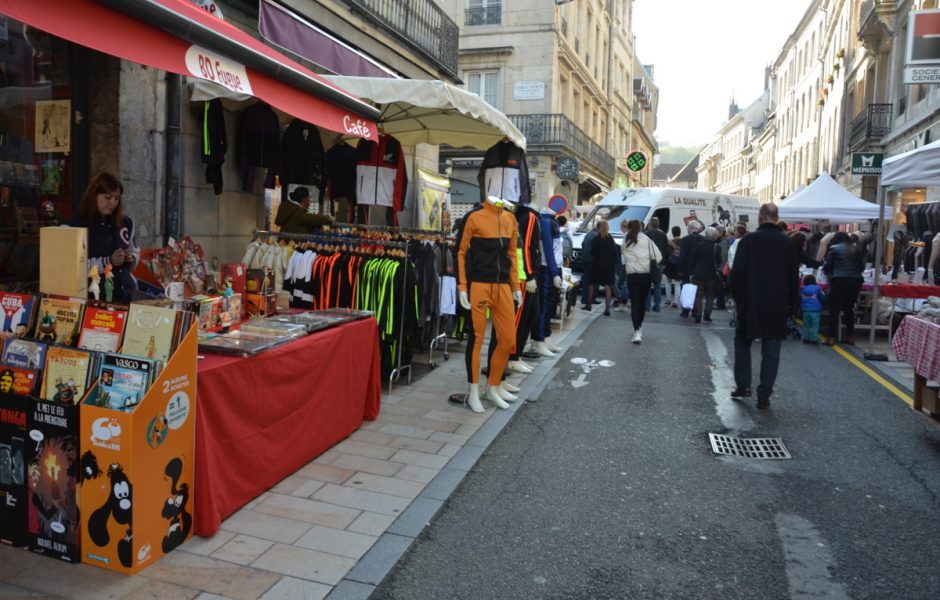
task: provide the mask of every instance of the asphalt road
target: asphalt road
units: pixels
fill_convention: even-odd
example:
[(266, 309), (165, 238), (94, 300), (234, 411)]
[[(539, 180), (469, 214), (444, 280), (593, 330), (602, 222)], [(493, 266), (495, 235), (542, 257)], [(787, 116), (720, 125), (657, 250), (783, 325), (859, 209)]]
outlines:
[[(526, 404), (479, 462), (423, 535), (371, 597), (377, 599), (534, 599), (731, 598), (940, 599), (940, 430), (831, 349), (787, 341), (771, 409), (757, 411), (754, 398), (743, 404), (731, 401), (731, 329), (723, 315), (710, 325), (695, 325), (671, 310), (647, 318), (642, 346), (628, 344), (632, 330), (627, 313), (597, 319), (559, 362), (560, 370), (537, 402)], [(713, 455), (708, 432), (757, 437), (780, 437), (793, 456), (791, 460), (763, 460)]]

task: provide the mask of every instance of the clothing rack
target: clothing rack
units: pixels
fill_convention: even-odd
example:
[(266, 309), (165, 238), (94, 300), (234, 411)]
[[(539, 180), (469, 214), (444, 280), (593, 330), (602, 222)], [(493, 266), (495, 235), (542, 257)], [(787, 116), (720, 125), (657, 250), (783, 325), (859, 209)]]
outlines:
[[(412, 235), (435, 238), (434, 241), (442, 245), (440, 274), (442, 278), (446, 264), (446, 242), (448, 238), (448, 233), (444, 228), (444, 223), (442, 218), (442, 228), (438, 230), (421, 229), (396, 226), (343, 223), (334, 223), (330, 225), (330, 229), (351, 230), (362, 230), (372, 232), (395, 234)], [(429, 344), (428, 351), (429, 355), (428, 366), (432, 370), (439, 366), (434, 359), (434, 352), (442, 343), (444, 360), (449, 360), (449, 354), (447, 349), (448, 337), (447, 333), (441, 331), (441, 325), (440, 302), (444, 286), (440, 284), (434, 328), (435, 333)]]
[(404, 251), (403, 262), (406, 270), (402, 275), (402, 281), (401, 300), (402, 304), (399, 327), (398, 346), (396, 366), (389, 373), (389, 393), (391, 393), (394, 382), (400, 378), (403, 372), (408, 371), (408, 382), (410, 386), (412, 373), (410, 363), (406, 365), (402, 364), (402, 350), (404, 346), (405, 299), (407, 292), (407, 269), (409, 262), (409, 246), (407, 242), (391, 240), (364, 238), (358, 236), (338, 235), (334, 233), (322, 232), (303, 234), (286, 233), (255, 229), (253, 233), (255, 237), (270, 237), (300, 241), (307, 241), (333, 243), (353, 243), (399, 249)]

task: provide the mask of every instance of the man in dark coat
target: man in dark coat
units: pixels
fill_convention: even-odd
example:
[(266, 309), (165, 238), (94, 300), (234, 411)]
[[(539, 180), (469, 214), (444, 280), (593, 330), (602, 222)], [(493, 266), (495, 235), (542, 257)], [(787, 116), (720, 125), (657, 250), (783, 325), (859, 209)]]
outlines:
[(758, 408), (768, 408), (779, 364), (781, 344), (788, 334), (787, 319), (799, 301), (799, 265), (796, 249), (788, 237), (776, 225), (778, 218), (777, 207), (772, 202), (761, 205), (758, 217), (759, 228), (739, 240), (730, 278), (732, 295), (737, 307), (737, 323), (734, 342), (735, 354), (734, 372), (736, 388), (731, 394), (733, 400), (751, 396), (751, 342), (761, 339), (761, 358), (760, 381), (757, 388)]
[[(659, 250), (663, 258), (660, 264), (660, 274), (664, 268), (666, 258), (672, 253), (666, 233), (660, 229), (660, 223), (658, 217), (652, 217), (644, 233), (650, 238)], [(652, 312), (659, 312), (661, 308), (661, 302), (662, 288), (661, 281), (652, 281), (652, 294), (647, 295), (647, 310), (650, 310), (650, 304), (652, 301)]]
[[(680, 263), (679, 267), (682, 284), (690, 283), (692, 278), (694, 249), (705, 239), (701, 234), (704, 228), (703, 224), (699, 220), (692, 219), (687, 224), (687, 235), (682, 238), (680, 242)], [(688, 317), (690, 313), (689, 309), (682, 308), (680, 315), (682, 317)]]

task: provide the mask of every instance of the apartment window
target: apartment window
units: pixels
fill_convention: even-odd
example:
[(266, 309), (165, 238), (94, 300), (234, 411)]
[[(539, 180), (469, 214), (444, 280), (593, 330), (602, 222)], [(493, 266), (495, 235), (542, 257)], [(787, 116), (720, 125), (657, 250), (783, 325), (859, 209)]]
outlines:
[(469, 0), (465, 18), (465, 24), (469, 26), (480, 25), (496, 25), (501, 24), (501, 0)]
[(467, 89), (483, 98), (488, 103), (492, 106), (498, 108), (499, 90), (499, 70), (491, 71), (475, 71), (465, 73)]

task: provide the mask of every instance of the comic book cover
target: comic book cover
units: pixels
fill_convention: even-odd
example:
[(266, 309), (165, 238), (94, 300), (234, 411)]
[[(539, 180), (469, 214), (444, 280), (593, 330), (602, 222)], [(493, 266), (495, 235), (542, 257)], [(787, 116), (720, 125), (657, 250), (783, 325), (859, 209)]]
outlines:
[(29, 398), (0, 393), (0, 543), (25, 548), (29, 543), (27, 520), (26, 456), (27, 452), (27, 415), (30, 403)]
[(128, 356), (113, 354), (105, 354), (99, 370), (97, 396), (94, 404), (98, 406), (107, 407), (117, 410), (130, 411), (143, 399), (149, 386), (154, 368), (153, 361)]
[(64, 404), (76, 404), (80, 402), (88, 387), (88, 376), (90, 357), (89, 351), (53, 346), (48, 349), (40, 394), (42, 399)]
[(44, 343), (20, 338), (15, 338), (7, 341), (4, 348), (2, 358), (0, 358), (0, 362), (18, 367), (32, 369), (41, 369), (44, 367), (46, 354), (48, 346)]
[(40, 341), (75, 347), (78, 340), (84, 304), (83, 300), (55, 297), (44, 297), (40, 302), (37, 317), (36, 331), (34, 337)]
[(173, 335), (177, 313), (176, 309), (132, 303), (128, 314), (123, 344), (121, 351), (123, 354), (150, 359), (156, 358), (166, 362), (171, 354), (173, 343)]
[(39, 378), (39, 371), (35, 369), (24, 368), (0, 363), (0, 393), (11, 393), (16, 395), (27, 396), (32, 394), (36, 391)]
[(127, 314), (127, 310), (107, 308), (95, 306), (87, 306), (84, 313), (81, 330), (78, 343), (78, 347), (96, 351), (111, 352), (118, 352), (121, 348)]
[(3, 311), (3, 321), (2, 332), (13, 332), (17, 337), (23, 337), (29, 334), (32, 328), (34, 312), (37, 304), (36, 297), (29, 294), (24, 294), (0, 291), (0, 305)]
[(78, 478), (85, 471), (79, 469), (78, 420), (79, 406), (53, 403), (40, 400), (32, 400), (28, 416), (29, 438), (36, 441), (29, 444), (28, 483), (29, 492), (28, 523), (31, 550), (71, 562), (78, 562), (80, 555), (80, 524), (77, 500)]

